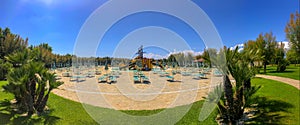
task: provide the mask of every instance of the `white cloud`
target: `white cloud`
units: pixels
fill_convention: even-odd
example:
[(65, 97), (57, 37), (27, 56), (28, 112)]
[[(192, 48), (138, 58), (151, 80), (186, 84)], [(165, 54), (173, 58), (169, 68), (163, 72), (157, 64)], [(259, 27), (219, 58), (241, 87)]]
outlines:
[(281, 41), (283, 42), (278, 42), (278, 45), (282, 44), (280, 43), (284, 44), (284, 48), (285, 50), (289, 50), (290, 49), (289, 42), (285, 41)]
[[(277, 42), (278, 47), (281, 43), (285, 44), (284, 45), (285, 52), (286, 51), (290, 49), (289, 42), (285, 41), (281, 41), (281, 42)], [(238, 44), (233, 47), (230, 47), (230, 50), (234, 50), (238, 45), (239, 49), (238, 52), (239, 50), (239, 52), (243, 50), (244, 48), (244, 44)]]
[(172, 52), (168, 55), (174, 54), (183, 53), (186, 55), (190, 53), (194, 56), (195, 56), (203, 54), (203, 51), (199, 52), (196, 52), (192, 50), (186, 50), (182, 51), (176, 51), (178, 52), (174, 51), (176, 52)]
[(203, 50), (202, 52), (196, 52), (192, 50), (185, 50), (183, 51), (171, 52), (171, 53), (164, 55), (157, 54), (151, 53), (146, 53), (145, 52), (144, 57), (149, 58), (160, 59), (167, 58), (172, 54), (184, 53), (186, 55), (190, 53), (194, 56), (200, 55), (203, 54)]
[(233, 47), (230, 47), (230, 50), (234, 50), (237, 46), (239, 49), (238, 50), (239, 52), (243, 50), (244, 48), (244, 44), (238, 44)]
[(167, 55), (162, 55), (151, 53), (145, 53), (143, 56), (147, 58), (161, 59), (166, 58), (169, 56)]

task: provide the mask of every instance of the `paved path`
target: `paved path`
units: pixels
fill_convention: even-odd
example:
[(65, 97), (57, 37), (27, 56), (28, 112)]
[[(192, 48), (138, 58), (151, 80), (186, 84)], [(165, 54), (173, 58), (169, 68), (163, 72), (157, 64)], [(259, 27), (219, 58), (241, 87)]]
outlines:
[(298, 80), (296, 80), (288, 78), (275, 76), (265, 75), (257, 74), (256, 77), (259, 77), (273, 80), (282, 82), (290, 85), (295, 87), (300, 90), (300, 81)]

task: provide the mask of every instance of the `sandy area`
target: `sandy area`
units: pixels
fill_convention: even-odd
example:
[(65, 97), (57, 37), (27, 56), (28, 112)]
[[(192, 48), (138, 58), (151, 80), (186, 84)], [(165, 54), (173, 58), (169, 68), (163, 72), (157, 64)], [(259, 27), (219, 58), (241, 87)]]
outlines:
[[(62, 77), (61, 81), (65, 82), (57, 89), (53, 90), (53, 93), (68, 99), (83, 103), (101, 107), (110, 108), (118, 110), (149, 110), (174, 107), (189, 104), (202, 99), (206, 96), (210, 88), (217, 84), (221, 82), (221, 77), (214, 77), (209, 74), (206, 75), (208, 79), (195, 79), (191, 76), (183, 76), (180, 74), (176, 74), (173, 82), (167, 81), (169, 79), (165, 77), (160, 77), (159, 74), (155, 74), (152, 72), (143, 72), (149, 79), (151, 83), (133, 83), (133, 72), (121, 71), (116, 83), (98, 83), (97, 79), (100, 75), (95, 76), (90, 78), (87, 78), (83, 81), (78, 82), (74, 81), (70, 81), (70, 77)], [(103, 69), (99, 69), (103, 72), (101, 73), (106, 73)], [(61, 75), (61, 72), (55, 72), (59, 75)]]

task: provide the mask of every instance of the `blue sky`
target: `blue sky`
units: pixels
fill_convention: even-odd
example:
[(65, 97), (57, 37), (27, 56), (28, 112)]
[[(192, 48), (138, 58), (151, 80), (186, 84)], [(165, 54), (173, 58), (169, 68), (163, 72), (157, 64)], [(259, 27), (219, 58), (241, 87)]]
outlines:
[[(29, 37), (29, 44), (36, 45), (45, 41), (52, 46), (55, 53), (65, 54), (68, 53), (73, 53), (74, 44), (82, 26), (86, 20), (95, 10), (106, 2), (105, 0), (2, 0), (0, 6), (1, 10), (0, 19), (0, 28), (9, 27), (13, 33), (20, 34), (23, 38)], [(209, 0), (193, 0), (197, 5), (204, 10), (206, 14), (210, 17), (220, 35), (224, 44), (230, 47), (244, 42), (251, 39), (255, 39), (259, 33), (263, 33), (272, 31), (278, 41), (285, 41), (285, 37), (284, 28), (289, 19), (291, 13), (295, 13), (296, 10), (299, 10), (299, 0)], [(97, 54), (101, 56), (110, 56), (120, 41), (128, 34), (138, 28), (150, 26), (158, 26), (166, 28), (175, 32), (181, 36), (189, 45), (193, 51), (203, 51), (205, 46), (198, 35), (185, 23), (178, 19), (166, 14), (151, 12), (144, 12), (131, 15), (121, 20), (110, 28), (102, 40), (98, 50)], [(151, 47), (146, 50), (151, 51)], [(131, 7), (125, 5), (122, 7)], [(172, 6), (172, 1), (169, 5)]]

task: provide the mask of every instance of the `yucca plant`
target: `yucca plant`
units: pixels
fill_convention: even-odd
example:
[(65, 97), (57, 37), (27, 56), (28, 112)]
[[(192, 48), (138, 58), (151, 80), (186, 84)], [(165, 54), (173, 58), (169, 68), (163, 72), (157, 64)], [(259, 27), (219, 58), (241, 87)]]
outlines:
[(13, 70), (8, 73), (7, 78), (9, 83), (3, 87), (5, 91), (14, 94), (16, 101), (17, 106), (19, 110), (26, 113), (30, 116), (34, 113), (38, 113), (39, 114), (43, 112), (47, 102), (49, 95), (51, 91), (52, 90), (62, 84), (62, 82), (59, 82), (55, 80), (54, 74), (48, 72), (43, 63), (39, 62), (30, 62), (26, 64), (25, 64), (18, 68), (13, 69)]
[[(220, 119), (222, 119), (222, 122), (228, 124), (237, 124), (242, 118), (244, 112), (245, 106), (250, 105), (245, 103), (252, 103), (247, 101), (255, 91), (251, 87), (251, 79), (255, 74), (255, 68), (251, 64), (249, 60), (245, 59), (245, 56), (242, 56), (242, 53), (239, 53), (237, 48), (233, 50), (224, 47), (224, 49), (221, 49), (219, 53), (215, 56), (210, 56), (210, 62), (218, 68), (222, 72), (223, 76), (223, 87), (224, 93), (218, 95), (222, 95), (219, 102), (217, 103), (218, 105)], [(236, 83), (232, 83), (229, 78), (232, 76)], [(220, 87), (215, 89), (220, 90)]]

